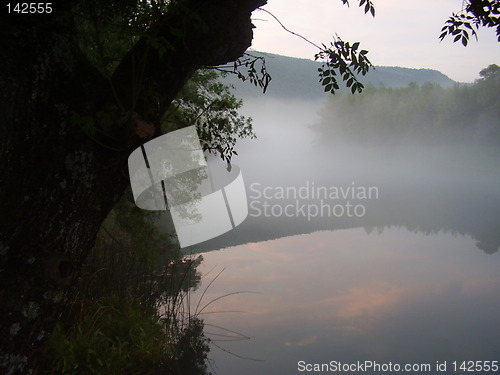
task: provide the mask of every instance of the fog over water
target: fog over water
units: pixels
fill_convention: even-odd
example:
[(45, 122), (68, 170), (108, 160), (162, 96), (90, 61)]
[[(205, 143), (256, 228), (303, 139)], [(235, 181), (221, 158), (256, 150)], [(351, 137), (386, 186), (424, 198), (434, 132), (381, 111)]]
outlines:
[[(233, 162), (241, 168), (247, 191), (249, 215), (243, 223), (228, 233), (185, 250), (203, 252), (204, 261), (198, 269), (203, 275), (202, 285), (190, 298), (203, 307), (206, 335), (212, 340), (211, 363), (217, 374), (278, 374), (311, 373), (314, 364), (332, 372), (330, 364), (374, 361), (379, 364), (418, 364), (429, 366), (412, 373), (440, 374), (461, 371), (460, 362), (469, 360), (496, 361), (500, 344), (500, 306), (498, 296), (500, 285), (500, 165), (499, 149), (488, 139), (466, 129), (441, 132), (423, 123), (421, 130), (403, 132), (374, 123), (363, 132), (361, 124), (347, 124), (327, 100), (288, 100), (265, 97), (246, 99), (242, 112), (253, 118), (257, 139), (239, 141)], [(446, 371), (437, 371), (436, 365), (446, 362)], [(392, 373), (386, 369), (368, 372), (375, 374)]]
[[(401, 226), (428, 233), (442, 230), (471, 235), (480, 244), (479, 248), (489, 253), (496, 252), (500, 243), (499, 222), (500, 193), (500, 160), (498, 147), (474, 143), (472, 138), (468, 144), (456, 140), (434, 142), (402, 137), (388, 141), (382, 138), (357, 141), (339, 131), (323, 132), (319, 125), (324, 119), (326, 100), (284, 100), (265, 96), (246, 100), (242, 112), (253, 118), (257, 139), (240, 141), (237, 145), (238, 154), (232, 161), (241, 168), (247, 189), (249, 208), (249, 216), (243, 224), (227, 234), (201, 245), (198, 249), (214, 249), (249, 242), (256, 242), (293, 234), (308, 233), (315, 230), (360, 227), (370, 230), (376, 227)], [(367, 197), (370, 187), (378, 193)], [(356, 205), (361, 205), (355, 215), (353, 210)], [(335, 130), (335, 121), (328, 120)], [(306, 205), (304, 214), (300, 207)], [(319, 191), (319, 197), (312, 196)]]

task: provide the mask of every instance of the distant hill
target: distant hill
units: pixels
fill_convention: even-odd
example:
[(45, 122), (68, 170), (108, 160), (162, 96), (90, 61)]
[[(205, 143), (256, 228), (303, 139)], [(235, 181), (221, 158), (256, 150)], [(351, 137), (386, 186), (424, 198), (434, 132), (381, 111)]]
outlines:
[[(267, 70), (272, 75), (272, 80), (265, 95), (295, 98), (318, 98), (327, 95), (318, 81), (318, 69), (322, 63), (306, 59), (296, 58), (266, 53), (252, 52), (252, 54), (265, 57)], [(380, 66), (373, 69), (365, 76), (361, 76), (360, 80), (364, 85), (371, 84), (377, 87), (383, 85), (387, 87), (405, 87), (412, 82), (421, 85), (427, 82), (435, 83), (445, 87), (453, 86), (456, 82), (440, 72), (432, 69), (414, 69), (398, 67), (386, 67)], [(248, 81), (244, 82), (231, 74), (224, 78), (223, 81), (234, 86), (238, 96), (243, 98), (262, 94), (261, 89), (253, 85)]]

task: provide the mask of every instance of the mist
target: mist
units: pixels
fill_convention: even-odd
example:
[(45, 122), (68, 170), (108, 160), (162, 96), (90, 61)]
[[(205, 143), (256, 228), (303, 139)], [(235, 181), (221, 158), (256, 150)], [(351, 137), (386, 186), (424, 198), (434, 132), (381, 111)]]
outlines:
[[(203, 252), (205, 276), (220, 267), (224, 272), (216, 282), (204, 282), (210, 287), (192, 297), (218, 301), (207, 314), (207, 323), (214, 327), (224, 327), (252, 338), (244, 342), (226, 341), (223, 352), (214, 351), (214, 361), (224, 372), (289, 374), (298, 357), (317, 364), (333, 358), (348, 363), (367, 358), (395, 362), (433, 363), (460, 358), (490, 358), (492, 348), (498, 347), (498, 302), (494, 297), (498, 292), (498, 252), (500, 244), (500, 103), (487, 87), (470, 86), (445, 89), (433, 84), (416, 84), (394, 88), (367, 87), (363, 95), (309, 96), (297, 88), (296, 96), (246, 96), (241, 113), (252, 118), (257, 139), (246, 139), (237, 143), (233, 161), (242, 171), (248, 203), (248, 217), (233, 230), (187, 250)], [(242, 365), (240, 356), (264, 360)], [(257, 294), (234, 296), (234, 292), (248, 290)], [(246, 314), (218, 314), (234, 311), (235, 306)], [(230, 296), (227, 302), (218, 296)]]
[[(249, 215), (243, 224), (227, 234), (197, 246), (201, 251), (322, 230), (362, 227), (369, 232), (395, 226), (428, 234), (442, 231), (471, 236), (476, 242), (478, 248), (488, 253), (497, 252), (500, 242), (498, 230), (500, 199), (500, 150), (492, 136), (481, 137), (466, 126), (449, 129), (434, 129), (428, 124), (411, 124), (418, 129), (411, 129), (407, 122), (399, 128), (387, 129), (386, 123), (378, 124), (376, 115), (370, 117), (365, 115), (376, 108), (384, 109), (374, 101), (381, 101), (380, 95), (367, 98), (361, 103), (354, 102), (348, 109), (346, 103), (355, 100), (350, 96), (309, 100), (289, 99), (262, 96), (245, 99), (241, 113), (252, 118), (257, 139), (239, 141), (236, 147), (238, 154), (232, 161), (241, 168), (246, 185), (249, 207)], [(433, 113), (426, 113), (424, 108), (417, 108), (418, 118), (430, 119)], [(498, 123), (487, 126), (482, 122), (481, 127), (488, 129), (498, 129)], [(377, 190), (376, 197), (366, 195), (370, 187)]]

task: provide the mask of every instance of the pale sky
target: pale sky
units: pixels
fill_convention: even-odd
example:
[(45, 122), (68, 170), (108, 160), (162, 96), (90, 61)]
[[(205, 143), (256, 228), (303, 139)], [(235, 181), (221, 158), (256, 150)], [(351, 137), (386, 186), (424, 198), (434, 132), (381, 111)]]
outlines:
[[(376, 8), (375, 19), (358, 7), (358, 0), (350, 0), (351, 7), (344, 6), (340, 0), (268, 0), (268, 4), (264, 8), (274, 14), (289, 29), (320, 45), (324, 43), (328, 45), (333, 35), (338, 34), (343, 40), (351, 42), (361, 41), (360, 48), (371, 51), (368, 56), (374, 65), (416, 68), (429, 68), (439, 70), (454, 80), (462, 82), (471, 82), (478, 78), (479, 71), (493, 63), (500, 65), (500, 44), (496, 40), (494, 29), (480, 30), (478, 43), (473, 37), (466, 48), (460, 42), (452, 43), (452, 38), (448, 37), (442, 42), (439, 41), (440, 30), (452, 12), (458, 12), (462, 5), (462, 0), (373, 0)], [(259, 51), (312, 59), (317, 49), (301, 39), (288, 33), (269, 15), (262, 11), (256, 10), (252, 16), (255, 27), (252, 48)]]

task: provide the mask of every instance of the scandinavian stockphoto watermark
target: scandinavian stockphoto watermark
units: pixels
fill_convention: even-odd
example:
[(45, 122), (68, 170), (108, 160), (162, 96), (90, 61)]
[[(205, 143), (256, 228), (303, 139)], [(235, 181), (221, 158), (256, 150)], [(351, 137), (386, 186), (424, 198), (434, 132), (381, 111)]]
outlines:
[(240, 169), (234, 165), (228, 170), (217, 164), (208, 163), (202, 150), (195, 126), (190, 126), (161, 136), (146, 143), (132, 152), (128, 160), (130, 178), (135, 204), (142, 209), (149, 210), (170, 211), (180, 245), (186, 247), (211, 239), (231, 230), (243, 222), (248, 214), (248, 207), (245, 186)]
[(379, 188), (375, 186), (366, 186), (358, 185), (353, 181), (349, 185), (327, 186), (317, 184), (313, 181), (307, 181), (299, 186), (265, 186), (258, 182), (250, 184), (250, 192), (249, 217), (289, 217), (304, 218), (308, 220), (319, 217), (332, 217), (336, 218), (345, 217), (363, 217), (366, 213), (365, 201), (379, 199)]

